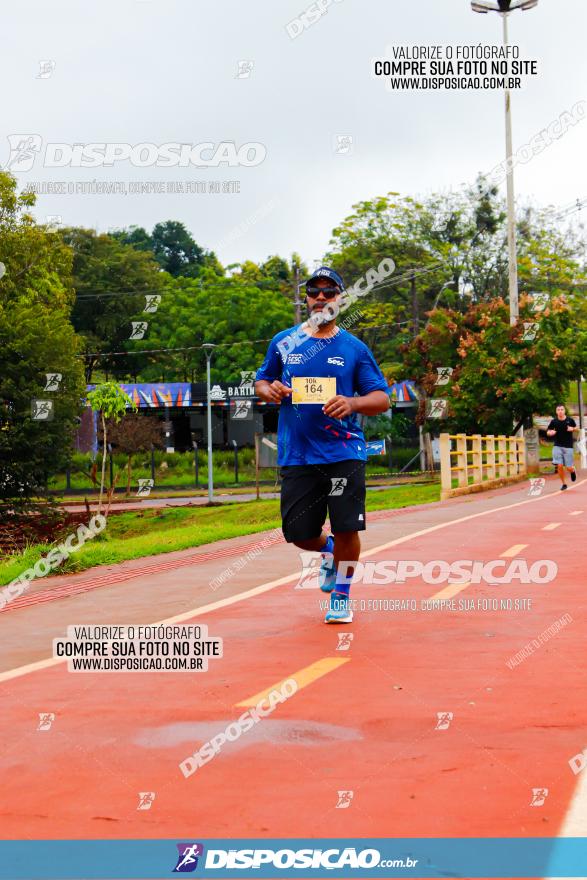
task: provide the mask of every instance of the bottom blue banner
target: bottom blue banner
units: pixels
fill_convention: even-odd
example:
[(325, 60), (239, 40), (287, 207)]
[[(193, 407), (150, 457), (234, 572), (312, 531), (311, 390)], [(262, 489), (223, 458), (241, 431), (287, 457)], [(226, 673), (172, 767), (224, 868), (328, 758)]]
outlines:
[(587, 838), (447, 838), (301, 839), (227, 839), (183, 840), (122, 840), (0, 841), (0, 880), (140, 880), (190, 874), (194, 877), (242, 878), (299, 878), (348, 877), (381, 878), (409, 877), (514, 878), (587, 877)]

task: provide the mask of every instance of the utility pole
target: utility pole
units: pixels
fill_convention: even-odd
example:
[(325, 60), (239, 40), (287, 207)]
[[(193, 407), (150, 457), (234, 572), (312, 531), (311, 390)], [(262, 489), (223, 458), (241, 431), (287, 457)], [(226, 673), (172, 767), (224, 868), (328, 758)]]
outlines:
[(300, 276), (299, 267), (297, 260), (294, 266), (294, 298), (295, 316), (295, 320), (296, 324), (300, 324), (302, 322), (301, 311), (301, 306), (302, 304), (299, 298), (299, 274)]
[[(518, 289), (517, 257), (514, 186), (512, 152), (511, 99), (510, 90), (505, 88), (505, 127), (506, 151), (507, 217), (508, 263), (510, 317), (510, 326), (516, 326), (519, 316)], [(508, 11), (502, 14), (503, 26), (503, 46), (508, 47), (508, 32), (507, 27)]]
[(208, 503), (213, 504), (213, 456), (212, 433), (211, 400), (211, 375), (210, 364), (213, 351), (215, 344), (205, 343), (201, 346), (205, 350), (207, 373), (207, 436), (208, 468)]
[(419, 333), (419, 306), (416, 285), (415, 272), (412, 271), (410, 280), (411, 288), (412, 315), (413, 321), (413, 336), (416, 337)]

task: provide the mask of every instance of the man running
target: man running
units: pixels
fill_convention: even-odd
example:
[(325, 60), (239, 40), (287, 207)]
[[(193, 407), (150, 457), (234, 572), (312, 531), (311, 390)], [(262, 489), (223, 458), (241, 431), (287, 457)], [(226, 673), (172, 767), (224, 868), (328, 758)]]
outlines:
[[(366, 444), (356, 414), (375, 415), (390, 409), (386, 381), (367, 346), (335, 323), (336, 315), (344, 302), (343, 281), (338, 273), (327, 267), (320, 267), (306, 283), (306, 302), (310, 316), (306, 322), (276, 334), (271, 341), (264, 361), (256, 376), (255, 391), (263, 401), (280, 404), (278, 431), (278, 463), (282, 480), (281, 499), (282, 528), (286, 541), (303, 550), (322, 552), (320, 587), (331, 595), (325, 623), (350, 623), (353, 618), (349, 595), (354, 566), (338, 564), (358, 561), (360, 552), (359, 532), (365, 529), (365, 478)], [(333, 535), (322, 531), (328, 514)]]
[(550, 437), (554, 437), (553, 456), (552, 460), (557, 469), (562, 482), (561, 490), (566, 490), (567, 486), (565, 474), (565, 469), (569, 471), (572, 481), (576, 481), (576, 472), (574, 466), (573, 438), (574, 432), (578, 430), (575, 421), (567, 415), (563, 404), (556, 407), (556, 417), (551, 420), (546, 433)]

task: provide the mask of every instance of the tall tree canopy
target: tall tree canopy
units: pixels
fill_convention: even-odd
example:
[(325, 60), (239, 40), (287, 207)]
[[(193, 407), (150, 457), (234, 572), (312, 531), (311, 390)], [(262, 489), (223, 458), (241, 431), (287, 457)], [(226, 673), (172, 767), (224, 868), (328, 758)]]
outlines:
[[(445, 306), (463, 314), (472, 306), (498, 298), (507, 298), (508, 286), (507, 235), (505, 207), (496, 190), (488, 188), (483, 178), (479, 178), (474, 186), (461, 193), (441, 193), (419, 200), (393, 193), (358, 203), (351, 214), (333, 231), (328, 259), (350, 285), (387, 256), (396, 262), (396, 272), (361, 301), (362, 318), (354, 328), (372, 347), (379, 362), (397, 367), (398, 378), (406, 377), (401, 348), (424, 327), (431, 311), (437, 306)], [(572, 299), (573, 290), (586, 288), (584, 237), (560, 226), (554, 213), (527, 206), (518, 212), (518, 260), (520, 292), (529, 291), (567, 292)]]
[[(465, 313), (447, 309), (438, 309), (433, 312), (427, 326), (405, 350), (406, 367), (428, 397), (445, 398), (448, 402), (447, 418), (442, 421), (430, 418), (428, 426), (433, 431), (439, 428), (469, 433), (511, 433), (514, 423), (524, 420), (530, 421), (535, 413), (552, 413), (557, 404), (566, 399), (569, 383), (587, 370), (587, 328), (578, 328), (574, 312), (565, 296), (554, 296), (540, 312), (534, 311), (532, 298), (524, 296), (520, 302), (520, 322), (510, 327), (508, 304), (501, 297), (475, 304)], [(449, 385), (436, 386), (437, 367), (452, 367), (453, 371)]]
[[(79, 356), (81, 341), (75, 334), (70, 318), (74, 297), (71, 281), (72, 255), (58, 234), (36, 224), (30, 212), (36, 197), (30, 193), (18, 194), (15, 178), (0, 171), (0, 260), (5, 268), (0, 283), (0, 517), (8, 515), (9, 509), (19, 511), (31, 506), (33, 497), (46, 496), (49, 477), (65, 467), (71, 455), (73, 437), (84, 391), (83, 362)], [(34, 403), (34, 401), (49, 401), (49, 406)], [(50, 418), (33, 418), (46, 413)], [(55, 374), (52, 380), (47, 380), (47, 374)]]
[(183, 223), (172, 220), (157, 223), (150, 234), (143, 227), (133, 226), (110, 233), (112, 237), (141, 251), (150, 251), (163, 270), (174, 276), (197, 277), (203, 268), (210, 268), (219, 274), (223, 274), (222, 267), (213, 252), (206, 250), (197, 244)]
[(188, 350), (144, 356), (151, 364), (142, 370), (141, 377), (147, 381), (202, 381), (205, 377), (205, 355), (199, 347), (206, 341), (218, 345), (212, 360), (212, 377), (214, 381), (240, 381), (240, 371), (255, 369), (261, 363), (267, 346), (267, 341), (277, 332), (294, 324), (293, 305), (269, 282), (252, 282), (242, 277), (220, 278), (208, 271), (199, 279), (180, 278), (170, 279), (158, 310), (149, 329), (149, 338), (133, 343), (133, 350), (160, 348), (184, 348)]
[(119, 378), (140, 371), (141, 361), (102, 355), (100, 354), (125, 350), (132, 333), (132, 322), (149, 318), (148, 313), (144, 313), (147, 295), (157, 295), (163, 290), (164, 274), (150, 252), (136, 249), (107, 234), (98, 234), (92, 229), (66, 228), (61, 233), (63, 240), (73, 251), (73, 283), (76, 295), (72, 316), (73, 326), (84, 340), (86, 379), (90, 384), (97, 366)]

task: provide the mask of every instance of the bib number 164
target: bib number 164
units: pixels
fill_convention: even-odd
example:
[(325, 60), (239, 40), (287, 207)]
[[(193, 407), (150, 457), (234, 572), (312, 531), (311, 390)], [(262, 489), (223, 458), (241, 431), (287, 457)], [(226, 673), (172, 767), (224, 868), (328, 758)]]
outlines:
[(294, 404), (299, 403), (306, 403), (323, 404), (336, 395), (336, 379), (333, 377), (292, 377), (292, 386), (293, 390), (292, 401)]

